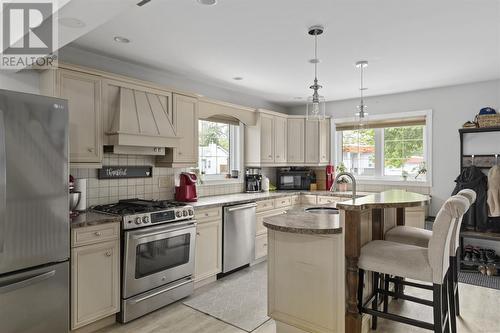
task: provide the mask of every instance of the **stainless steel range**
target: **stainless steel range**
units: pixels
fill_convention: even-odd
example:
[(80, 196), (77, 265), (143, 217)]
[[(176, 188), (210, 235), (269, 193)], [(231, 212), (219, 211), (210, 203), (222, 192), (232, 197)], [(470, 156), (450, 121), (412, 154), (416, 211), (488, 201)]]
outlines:
[(137, 199), (123, 200), (116, 204), (96, 206), (94, 210), (101, 212), (122, 215), (122, 281), (120, 322), (125, 323), (187, 296), (193, 292), (194, 255), (196, 232), (196, 224), (193, 207), (185, 204), (169, 201), (150, 201)]

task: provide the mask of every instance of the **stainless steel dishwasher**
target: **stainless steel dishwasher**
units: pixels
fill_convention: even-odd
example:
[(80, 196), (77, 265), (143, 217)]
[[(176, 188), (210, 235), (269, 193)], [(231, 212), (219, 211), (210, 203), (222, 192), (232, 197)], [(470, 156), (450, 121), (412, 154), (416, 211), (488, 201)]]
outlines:
[(224, 207), (223, 218), (224, 223), (223, 228), (223, 268), (222, 273), (224, 274), (251, 263), (254, 259), (255, 255), (255, 245), (256, 203), (247, 203), (238, 205)]

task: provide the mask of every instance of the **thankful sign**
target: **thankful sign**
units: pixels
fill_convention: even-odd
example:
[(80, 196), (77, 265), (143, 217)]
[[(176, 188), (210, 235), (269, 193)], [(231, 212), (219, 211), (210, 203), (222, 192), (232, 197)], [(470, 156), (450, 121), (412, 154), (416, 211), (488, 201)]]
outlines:
[(152, 177), (152, 166), (105, 166), (98, 170), (98, 179), (109, 179), (130, 178), (143, 178)]

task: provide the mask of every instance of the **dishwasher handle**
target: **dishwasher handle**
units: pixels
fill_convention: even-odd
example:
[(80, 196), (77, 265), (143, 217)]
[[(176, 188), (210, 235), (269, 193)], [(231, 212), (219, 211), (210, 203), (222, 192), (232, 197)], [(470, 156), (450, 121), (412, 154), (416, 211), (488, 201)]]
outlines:
[(246, 209), (255, 207), (258, 205), (255, 203), (250, 203), (248, 204), (235, 206), (226, 208), (227, 212), (231, 212)]

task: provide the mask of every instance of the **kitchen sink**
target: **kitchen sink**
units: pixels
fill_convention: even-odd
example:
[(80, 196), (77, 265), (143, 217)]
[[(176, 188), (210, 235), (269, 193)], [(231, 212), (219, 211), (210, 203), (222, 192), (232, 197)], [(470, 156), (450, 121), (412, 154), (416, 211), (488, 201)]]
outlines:
[(305, 209), (305, 211), (309, 213), (320, 214), (339, 214), (339, 210), (337, 208), (329, 207), (310, 207)]

